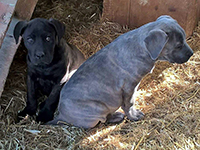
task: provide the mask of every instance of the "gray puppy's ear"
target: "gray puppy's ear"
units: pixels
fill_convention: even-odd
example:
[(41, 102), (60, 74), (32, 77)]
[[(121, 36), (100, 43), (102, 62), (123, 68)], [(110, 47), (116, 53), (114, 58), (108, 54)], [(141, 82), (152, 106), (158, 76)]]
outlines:
[(165, 32), (160, 29), (155, 29), (151, 31), (150, 31), (148, 35), (147, 36), (144, 41), (147, 49), (152, 60), (156, 60), (159, 56), (161, 52), (168, 40), (168, 36)]
[(50, 24), (54, 26), (56, 33), (57, 33), (58, 41), (58, 43), (63, 36), (64, 36), (65, 32), (65, 25), (57, 20), (52, 18), (50, 18), (49, 21)]
[(19, 35), (20, 37), (23, 33), (28, 24), (28, 22), (26, 21), (19, 21), (15, 26), (13, 33), (16, 43), (17, 44), (19, 40)]

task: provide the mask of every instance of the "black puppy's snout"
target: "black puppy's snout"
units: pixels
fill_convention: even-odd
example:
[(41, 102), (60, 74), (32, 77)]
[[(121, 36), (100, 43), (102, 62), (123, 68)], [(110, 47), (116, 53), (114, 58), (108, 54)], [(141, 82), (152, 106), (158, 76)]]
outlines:
[(45, 56), (44, 52), (37, 52), (39, 53), (35, 53), (37, 54), (35, 55), (37, 59), (40, 59)]

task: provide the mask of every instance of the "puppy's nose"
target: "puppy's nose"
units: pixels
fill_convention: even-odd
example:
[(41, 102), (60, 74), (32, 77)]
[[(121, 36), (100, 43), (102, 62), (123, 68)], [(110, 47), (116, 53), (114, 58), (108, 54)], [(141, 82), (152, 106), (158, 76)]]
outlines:
[(37, 53), (36, 54), (36, 58), (38, 59), (42, 59), (40, 58), (44, 57), (45, 53), (44, 55), (44, 52), (39, 52)]
[(190, 45), (186, 44), (184, 46), (185, 51), (185, 55), (189, 57), (191, 57), (193, 54), (193, 50), (188, 46)]
[(191, 57), (193, 54), (193, 50), (192, 52), (191, 50), (187, 52), (187, 56)]

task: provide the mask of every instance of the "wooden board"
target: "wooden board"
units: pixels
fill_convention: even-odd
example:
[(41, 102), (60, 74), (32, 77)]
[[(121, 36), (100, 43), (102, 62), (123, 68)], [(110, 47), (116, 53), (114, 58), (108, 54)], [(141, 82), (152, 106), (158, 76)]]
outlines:
[(130, 28), (139, 27), (149, 22), (154, 21), (161, 15), (169, 15), (176, 19), (186, 32), (187, 36), (192, 35), (193, 31), (196, 26), (200, 16), (200, 0), (146, 0), (104, 0), (104, 4), (103, 15), (104, 18), (108, 18), (109, 20), (117, 22), (122, 25), (128, 25)]
[(0, 3), (0, 47), (1, 47), (3, 40), (6, 34), (7, 29), (8, 29), (9, 24), (11, 20), (12, 15), (14, 11), (15, 5), (13, 4), (9, 4), (1, 2)]
[(25, 20), (29, 20), (31, 17), (36, 5), (38, 1), (39, 0), (18, 0), (18, 1), (15, 8), (15, 16), (21, 19)]
[(15, 25), (19, 20), (17, 18), (13, 18), (11, 22), (9, 27), (2, 44), (0, 51), (0, 95), (2, 94), (3, 90), (6, 80), (9, 70), (11, 64), (14, 56), (18, 47), (19, 46), (15, 44), (15, 41), (13, 37), (13, 28)]
[(1, 46), (0, 51), (0, 97), (3, 91), (7, 76), (9, 72), (9, 69), (19, 44), (17, 45), (15, 42), (13, 35), (13, 31), (16, 24), (19, 20), (29, 20), (31, 17), (35, 7), (37, 3), (37, 0), (1, 0), (0, 5), (0, 17), (1, 15), (0, 22), (0, 43)]

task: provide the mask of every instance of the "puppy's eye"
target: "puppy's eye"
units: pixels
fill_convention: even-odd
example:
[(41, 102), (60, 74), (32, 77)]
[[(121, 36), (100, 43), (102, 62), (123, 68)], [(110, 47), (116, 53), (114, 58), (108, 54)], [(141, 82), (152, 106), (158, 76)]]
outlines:
[(31, 44), (35, 41), (31, 38), (27, 38), (27, 42)]
[(182, 44), (178, 44), (176, 47), (176, 49), (182, 49), (183, 44), (182, 46)]
[(50, 42), (51, 38), (48, 36), (44, 39), (48, 42)]

